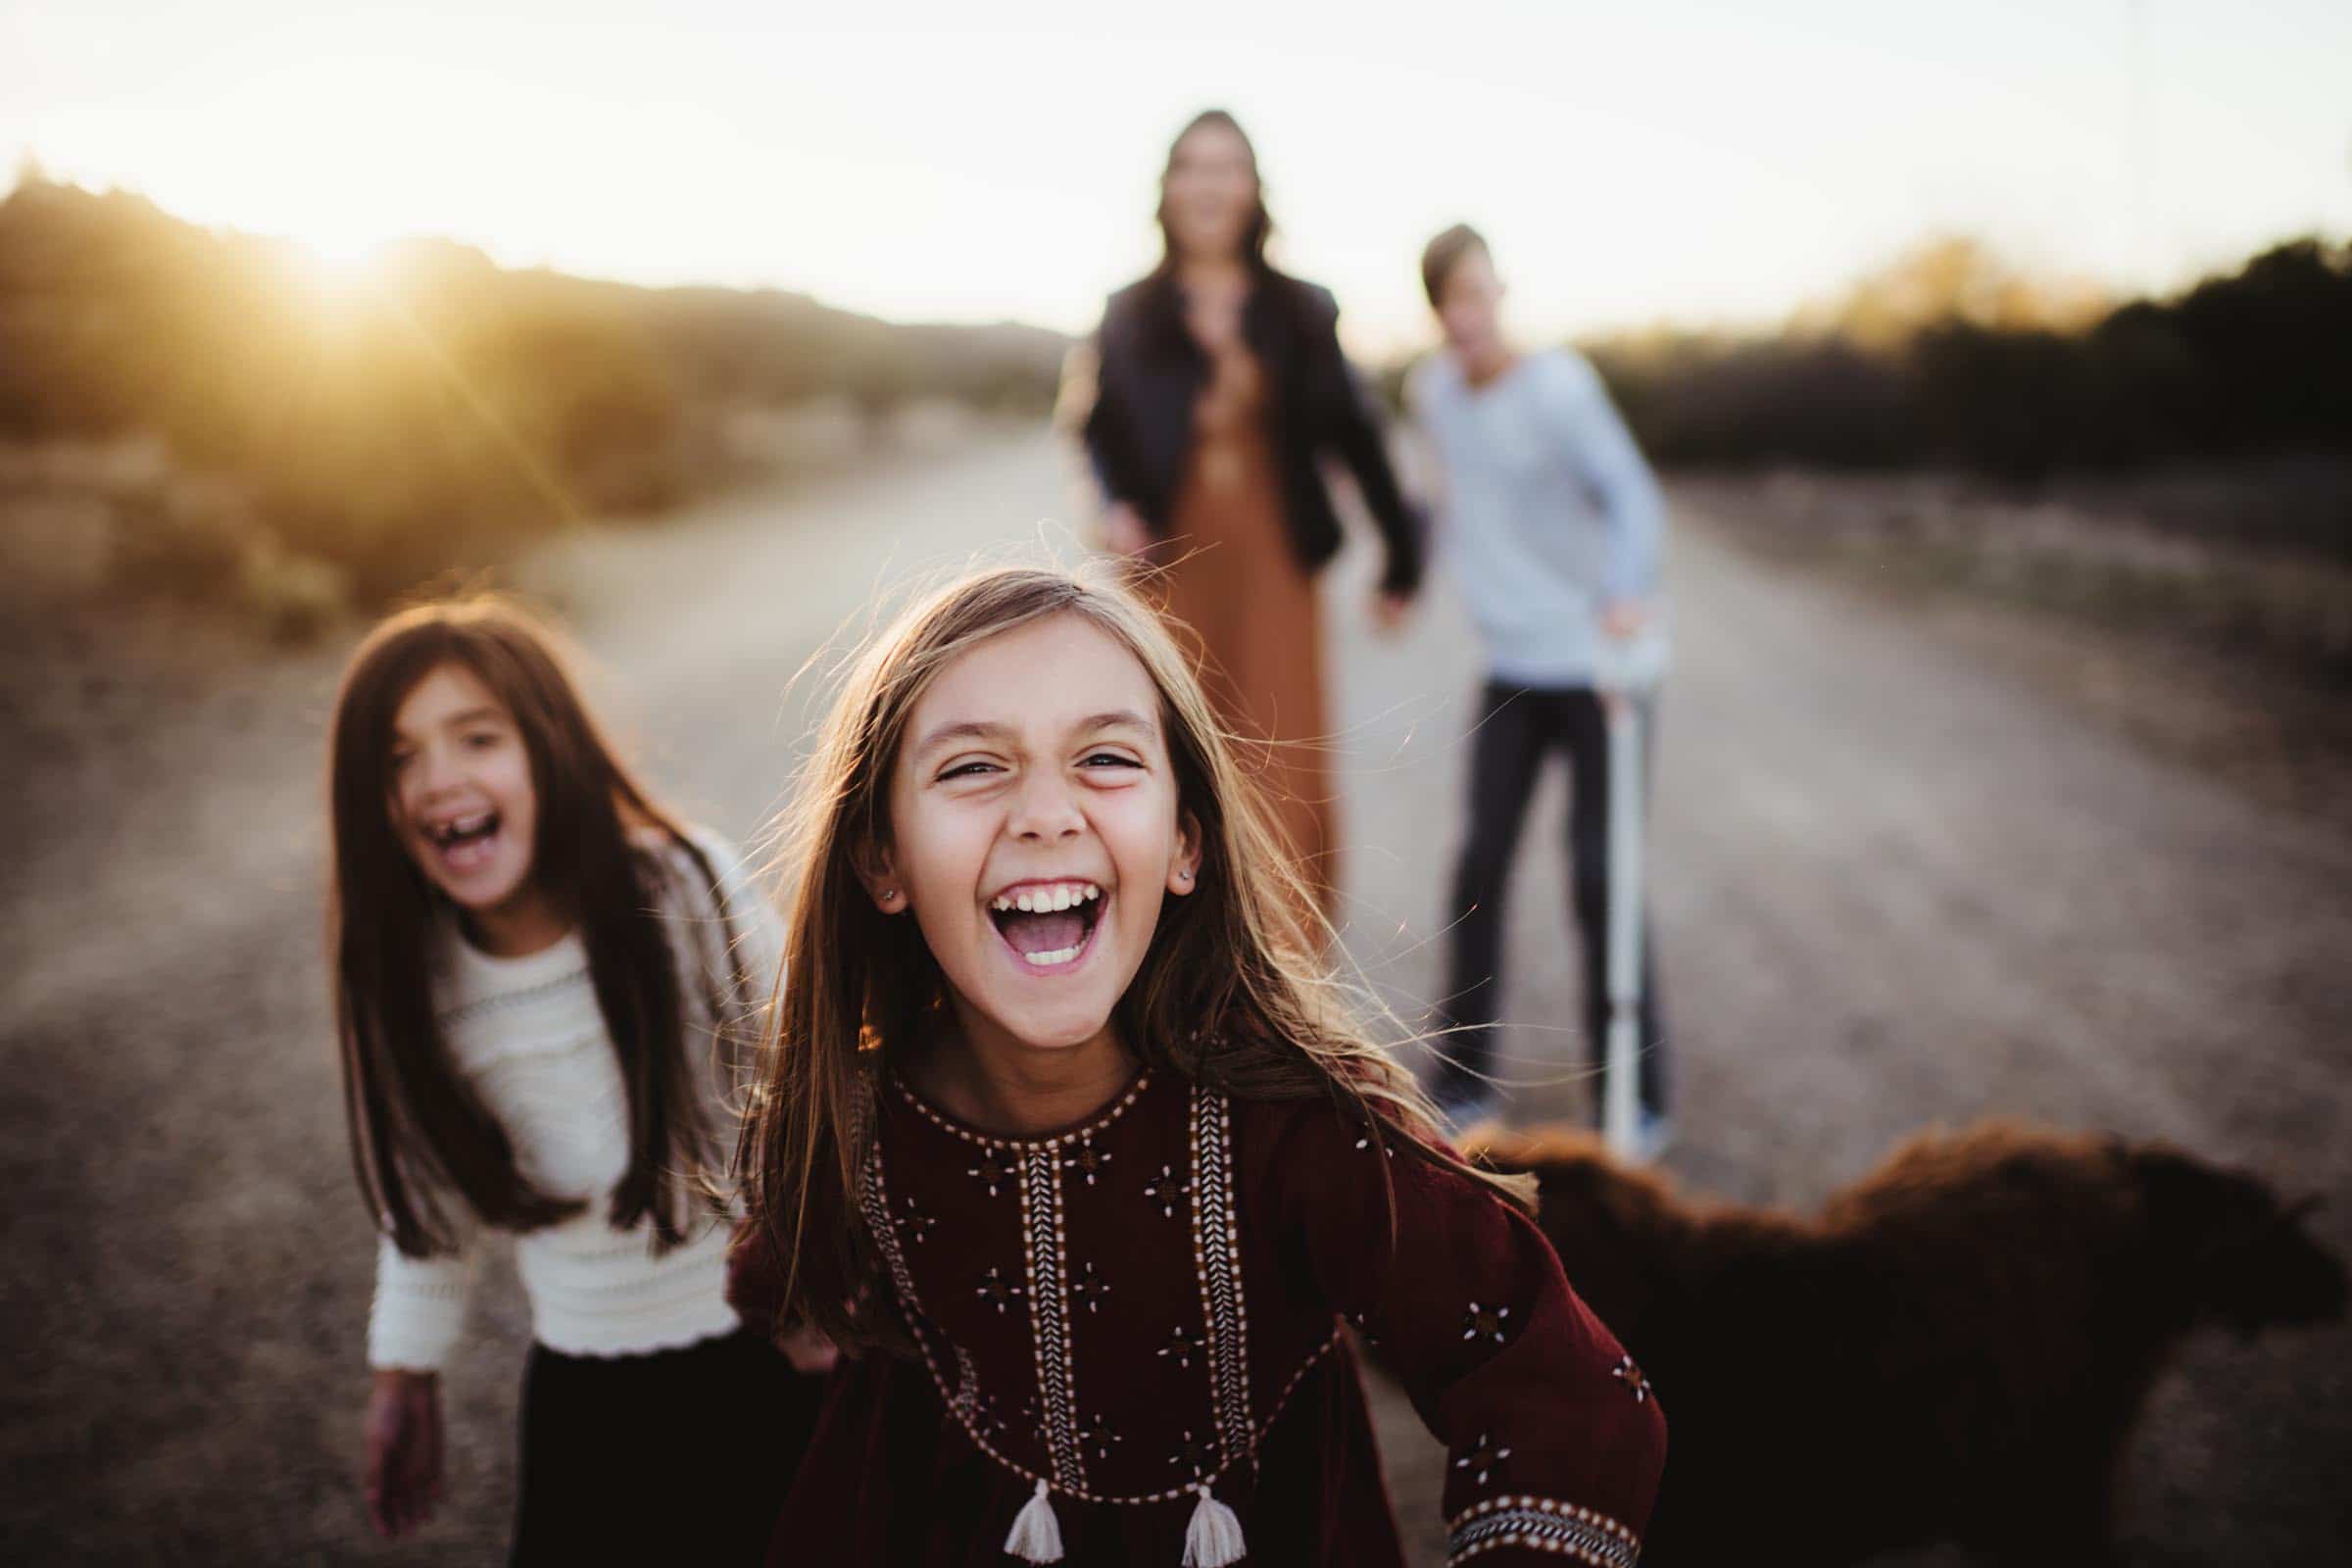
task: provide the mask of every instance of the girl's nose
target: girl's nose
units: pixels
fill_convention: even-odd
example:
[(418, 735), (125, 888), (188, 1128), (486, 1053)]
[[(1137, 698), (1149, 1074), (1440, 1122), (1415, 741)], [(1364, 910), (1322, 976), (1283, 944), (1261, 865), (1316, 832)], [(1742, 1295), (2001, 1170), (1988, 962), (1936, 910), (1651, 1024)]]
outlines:
[(1007, 827), (1014, 836), (1030, 842), (1072, 837), (1084, 831), (1085, 817), (1076, 805), (1075, 794), (1067, 781), (1049, 771), (1043, 770), (1032, 774), (1017, 794)]
[(460, 783), (460, 771), (453, 759), (437, 749), (426, 749), (417, 756), (414, 763), (415, 783), (420, 801), (428, 802)]

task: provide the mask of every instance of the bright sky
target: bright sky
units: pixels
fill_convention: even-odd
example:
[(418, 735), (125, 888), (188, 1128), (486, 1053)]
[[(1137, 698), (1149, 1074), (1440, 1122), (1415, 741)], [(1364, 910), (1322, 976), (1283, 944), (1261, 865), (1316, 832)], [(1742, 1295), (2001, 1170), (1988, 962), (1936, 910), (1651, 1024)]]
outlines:
[(1525, 331), (1545, 335), (1649, 321), (1771, 320), (1934, 231), (1975, 232), (2023, 264), (2125, 287), (2167, 287), (2297, 231), (2352, 232), (2352, 7), (2339, 0), (1986, 0), (1934, 7), (1857, 0), (1790, 0), (1773, 7), (1683, 1), (1432, 0), (1413, 6), (1208, 1), (1147, 10), (1091, 0), (875, 3), (852, 25), (845, 6), (752, 0), (622, 5), (600, 0), (405, 0), (397, 6), (259, 0), (170, 6), (112, 0), (0, 0), (0, 157), (30, 152), (54, 176), (140, 190), (178, 215), (357, 252), (396, 234), (446, 233), (504, 261), (642, 281), (778, 285), (891, 318), (1091, 324), (1103, 293), (1150, 264), (1153, 184), (1169, 136), (1197, 107), (1231, 107), (1257, 140), (1288, 267), (1336, 288), (1359, 349), (1398, 348), (1426, 333), (1414, 264), (1428, 233), (1466, 217), (1494, 239)]

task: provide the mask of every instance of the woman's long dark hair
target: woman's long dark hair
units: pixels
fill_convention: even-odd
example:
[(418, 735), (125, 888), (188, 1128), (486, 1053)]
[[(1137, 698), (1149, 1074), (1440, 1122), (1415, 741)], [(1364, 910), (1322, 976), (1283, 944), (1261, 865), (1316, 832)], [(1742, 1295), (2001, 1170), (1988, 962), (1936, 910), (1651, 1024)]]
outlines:
[(1298, 284), (1273, 265), (1267, 252), (1276, 227), (1265, 198), (1253, 143), (1232, 114), (1217, 107), (1198, 113), (1171, 141), (1161, 175), (1161, 196), (1154, 215), (1162, 239), (1162, 257), (1144, 280), (1138, 301), (1145, 325), (1145, 339), (1155, 356), (1197, 355), (1185, 318), (1177, 276), (1180, 257), (1168, 212), (1165, 187), (1184, 143), (1202, 128), (1223, 129), (1238, 138), (1249, 157), (1253, 179), (1257, 184), (1252, 213), (1242, 237), (1241, 258), (1251, 277), (1253, 289), (1264, 296), (1273, 323), (1285, 333), (1297, 326), (1300, 313)]
[(1176, 242), (1168, 215), (1165, 193), (1166, 180), (1173, 172), (1178, 153), (1189, 138), (1205, 127), (1226, 130), (1240, 141), (1249, 158), (1253, 181), (1257, 186), (1252, 215), (1243, 237), (1243, 258), (1253, 272), (1263, 274), (1272, 270), (1266, 252), (1274, 230), (1273, 219), (1265, 202), (1254, 146), (1236, 119), (1224, 109), (1210, 108), (1196, 115), (1171, 142), (1161, 176), (1162, 198), (1154, 214), (1163, 241), (1162, 257), (1153, 276), (1171, 275), (1178, 258)]
[(390, 760), (396, 712), (418, 683), (440, 667), (460, 666), (481, 681), (513, 716), (529, 760), (538, 812), (530, 877), (582, 934), (597, 1002), (612, 1040), (629, 1103), (630, 1160), (610, 1203), (611, 1224), (625, 1231), (650, 1218), (661, 1250), (684, 1240), (698, 1177), (712, 1170), (706, 1115), (687, 1043), (676, 961), (662, 910), (680, 906), (663, 858), (645, 847), (676, 846), (699, 874), (719, 925), (724, 984), (702, 967), (713, 1022), (721, 1028), (744, 1011), (725, 893), (710, 862), (619, 761), (581, 702), (550, 632), (514, 605), (491, 596), (420, 606), (388, 618), (361, 646), (344, 676), (331, 724), (329, 786), (334, 857), (329, 925), (348, 1118), (357, 1179), (377, 1226), (412, 1257), (449, 1250), (457, 1240), (447, 1200), (459, 1198), (485, 1223), (520, 1232), (578, 1214), (583, 1201), (542, 1193), (517, 1171), (509, 1136), (453, 1065), (436, 1014), (427, 964), (432, 928), (450, 909), (403, 847), (391, 822)]

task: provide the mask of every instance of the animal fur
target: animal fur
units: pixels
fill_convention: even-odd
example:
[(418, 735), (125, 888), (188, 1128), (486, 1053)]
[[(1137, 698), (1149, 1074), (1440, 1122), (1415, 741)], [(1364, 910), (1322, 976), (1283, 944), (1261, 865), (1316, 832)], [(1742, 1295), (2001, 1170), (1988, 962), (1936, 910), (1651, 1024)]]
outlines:
[(2148, 1391), (2178, 1341), (2202, 1324), (2226, 1325), (2248, 1337), (2264, 1327), (2333, 1320), (2345, 1312), (2346, 1270), (2302, 1225), (2313, 1202), (2287, 1202), (2266, 1182), (2165, 1147), (1998, 1123), (1914, 1138), (1809, 1221), (1774, 1211), (1690, 1201), (1657, 1174), (1617, 1164), (1585, 1133), (1495, 1133), (1477, 1152), (1494, 1167), (1537, 1176), (1540, 1219), (1577, 1288), (1651, 1379), (1670, 1422), (1670, 1456), (1643, 1561), (1660, 1566), (1795, 1560), (1821, 1568), (1946, 1540), (1998, 1563), (2111, 1563), (2117, 1462)]

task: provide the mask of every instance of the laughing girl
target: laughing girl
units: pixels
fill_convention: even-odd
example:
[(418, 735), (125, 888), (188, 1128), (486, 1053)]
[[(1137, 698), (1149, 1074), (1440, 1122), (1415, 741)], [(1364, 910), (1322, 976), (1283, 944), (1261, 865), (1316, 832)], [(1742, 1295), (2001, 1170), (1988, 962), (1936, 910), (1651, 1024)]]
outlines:
[(1449, 1454), (1446, 1498), (1454, 1559), (1632, 1564), (1663, 1456), (1664, 1423), (1640, 1372), (1575, 1295), (1511, 1190), (1453, 1156), (1404, 1073), (1357, 1032), (1288, 933), (1298, 887), (1263, 801), (1245, 777), (1171, 636), (1126, 593), (1054, 570), (1003, 569), (975, 575), (919, 605), (862, 654), (826, 722), (796, 807), (789, 971), (741, 1153), (750, 1205), (737, 1297), (748, 1315), (817, 1326), (867, 1352), (844, 1370), (773, 1541), (771, 1563), (1166, 1565), (1402, 1563), (1345, 1324), (1378, 1345)]
[(726, 1301), (724, 1206), (695, 1177), (724, 1159), (726, 1058), (777, 982), (779, 921), (720, 839), (679, 826), (627, 772), (601, 736), (540, 627), (496, 600), (421, 607), (386, 621), (359, 649), (332, 718), (333, 955), (355, 1168), (381, 1238), (368, 1350), (376, 1375), (368, 1419), (366, 1489), (378, 1530), (396, 1537), (421, 1524), (440, 1495), (444, 1446), (438, 1375), (459, 1338), (485, 1230), (513, 1232), (536, 1337), (524, 1376), (514, 1560), (745, 1561), (759, 1552), (814, 1408), (817, 1386), (740, 1321)]

